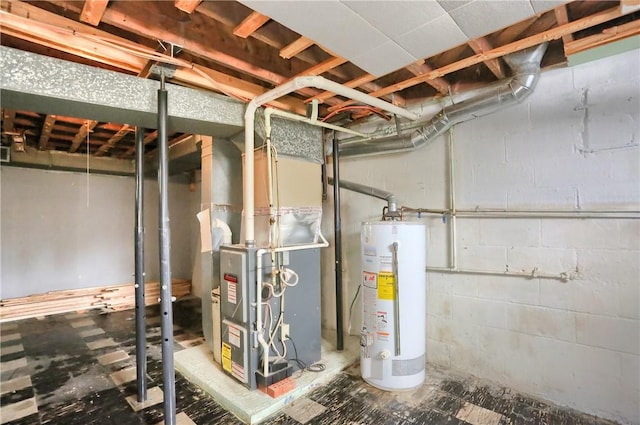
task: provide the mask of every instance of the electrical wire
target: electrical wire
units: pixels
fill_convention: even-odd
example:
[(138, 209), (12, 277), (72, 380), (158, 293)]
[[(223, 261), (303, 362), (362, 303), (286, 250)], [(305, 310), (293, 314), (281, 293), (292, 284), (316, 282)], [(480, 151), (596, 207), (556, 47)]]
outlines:
[[(311, 365), (308, 365), (298, 357), (297, 348), (293, 339), (290, 335), (286, 335), (287, 341), (291, 341), (294, 351), (295, 357), (287, 360), (295, 362), (299, 368), (302, 372), (307, 371), (317, 373), (321, 372), (326, 370), (326, 365), (322, 363), (315, 363)], [(285, 346), (287, 345), (283, 343)]]
[(321, 119), (322, 122), (325, 122), (332, 117), (342, 112), (350, 110), (363, 110), (371, 112), (375, 114), (388, 121), (392, 120), (389, 115), (385, 114), (378, 109), (368, 106), (354, 105), (356, 106), (348, 106), (340, 108), (328, 114), (328, 115)]
[(350, 335), (351, 334), (352, 318), (353, 308), (361, 289), (362, 284), (359, 284), (356, 292), (354, 296), (350, 305), (349, 313), (348, 326), (348, 332), (346, 332)]
[[(279, 277), (281, 282), (287, 287), (293, 287), (297, 285), (299, 281), (299, 275), (293, 270), (282, 266), (279, 270)], [(289, 280), (293, 278), (295, 280), (292, 282)]]

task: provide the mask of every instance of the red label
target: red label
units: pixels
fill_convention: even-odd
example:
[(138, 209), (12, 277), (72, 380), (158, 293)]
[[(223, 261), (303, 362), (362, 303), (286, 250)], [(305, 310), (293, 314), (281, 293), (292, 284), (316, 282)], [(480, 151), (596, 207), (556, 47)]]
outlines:
[(236, 275), (225, 273), (224, 276), (224, 280), (228, 281), (229, 282), (237, 283), (238, 281), (238, 279)]

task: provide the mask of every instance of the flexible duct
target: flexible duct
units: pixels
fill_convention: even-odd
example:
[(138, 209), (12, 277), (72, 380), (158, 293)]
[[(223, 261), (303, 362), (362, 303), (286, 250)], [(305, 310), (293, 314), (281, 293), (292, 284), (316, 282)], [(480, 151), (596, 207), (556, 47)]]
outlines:
[(487, 90), (479, 92), (479, 94), (459, 103), (443, 109), (435, 116), (419, 128), (404, 135), (395, 135), (363, 140), (343, 141), (340, 145), (340, 156), (366, 155), (401, 152), (422, 147), (431, 143), (453, 125), (486, 115), (520, 102), (530, 95), (536, 86), (540, 73), (540, 65), (548, 44), (543, 44), (508, 55), (504, 57), (508, 65), (512, 69), (514, 76)]

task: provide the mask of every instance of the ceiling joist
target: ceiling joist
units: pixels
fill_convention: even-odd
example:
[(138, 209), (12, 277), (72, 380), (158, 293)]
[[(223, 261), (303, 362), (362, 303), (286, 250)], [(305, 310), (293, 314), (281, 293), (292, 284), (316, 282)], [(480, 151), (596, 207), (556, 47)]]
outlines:
[(15, 131), (14, 128), (14, 123), (16, 114), (16, 110), (8, 109), (4, 108), (2, 113), (3, 123), (2, 127), (2, 131), (5, 133), (10, 133)]
[(56, 115), (47, 115), (44, 122), (42, 126), (41, 132), (39, 140), (39, 150), (46, 150), (48, 142), (56, 120)]
[(233, 33), (235, 35), (242, 38), (246, 38), (257, 30), (270, 20), (270, 18), (255, 11), (254, 11), (237, 26), (234, 28)]
[(80, 15), (80, 20), (96, 27), (100, 22), (110, 0), (85, 0), (84, 6)]
[[(439, 68), (421, 76), (414, 77), (388, 86), (375, 92), (369, 93), (371, 96), (379, 97), (417, 85), (431, 79), (444, 76), (448, 74), (483, 62), (487, 60), (501, 57), (508, 54), (541, 44), (541, 43), (559, 39), (564, 35), (569, 34), (610, 21), (624, 15), (618, 6), (587, 17), (573, 21), (567, 24), (553, 28), (490, 50), (481, 54), (476, 54), (472, 56)], [(340, 104), (332, 106), (328, 111), (332, 111), (353, 104), (353, 101), (347, 101)]]
[[(493, 47), (489, 41), (485, 37), (481, 37), (468, 42), (469, 45), (476, 54), (482, 54), (493, 49)], [(489, 59), (483, 62), (494, 75), (497, 79), (501, 79), (505, 78), (505, 73), (499, 58), (495, 58), (493, 59)]]
[(107, 142), (102, 145), (98, 150), (95, 155), (98, 156), (102, 156), (109, 151), (112, 147), (129, 133), (134, 130), (131, 126), (127, 125), (123, 125), (116, 133), (107, 140)]
[[(72, 144), (69, 150), (70, 153), (75, 153), (78, 149), (80, 145), (88, 139), (88, 135), (92, 132), (93, 128), (98, 124), (98, 121), (92, 120), (86, 120), (80, 128), (78, 132), (73, 139)], [(87, 151), (89, 148), (87, 145)]]
[(286, 59), (290, 59), (315, 44), (313, 41), (306, 37), (302, 36), (301, 37), (284, 47), (279, 51), (279, 56)]
[(203, 0), (175, 0), (174, 6), (178, 9), (182, 11), (190, 14), (194, 12), (197, 7), (199, 6), (202, 1)]

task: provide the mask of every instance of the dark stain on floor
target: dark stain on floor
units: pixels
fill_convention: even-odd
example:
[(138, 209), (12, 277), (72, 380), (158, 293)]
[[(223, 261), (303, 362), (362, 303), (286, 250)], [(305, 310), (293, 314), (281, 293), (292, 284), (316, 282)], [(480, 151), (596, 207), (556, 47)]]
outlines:
[[(105, 314), (91, 311), (81, 314), (57, 315), (0, 325), (1, 335), (20, 333), (20, 338), (4, 342), (0, 347), (0, 359), (3, 364), (2, 387), (10, 380), (29, 375), (32, 385), (2, 394), (0, 404), (3, 414), (0, 422), (16, 425), (103, 425), (156, 424), (163, 420), (163, 404), (158, 404), (135, 413), (124, 399), (137, 393), (135, 380), (118, 386), (109, 378), (109, 374), (135, 365), (134, 310)], [(488, 410), (493, 421), (485, 422), (494, 425), (612, 425), (612, 422), (529, 398), (505, 388), (487, 385), (473, 378), (453, 378), (449, 372), (429, 368), (429, 375), (423, 387), (411, 392), (388, 392), (377, 389), (363, 382), (359, 375), (359, 366), (355, 364), (339, 374), (330, 384), (315, 389), (307, 398), (325, 407), (324, 411), (306, 422), (313, 425), (343, 424), (348, 425), (461, 425), (470, 423), (458, 418), (462, 409), (470, 404)], [(198, 425), (233, 425), (242, 423), (218, 404), (213, 398), (185, 379), (180, 373), (176, 373), (176, 411), (185, 413)], [(147, 307), (148, 387), (162, 386), (161, 342), (159, 312), (157, 307)], [(175, 302), (174, 309), (176, 339), (192, 341), (202, 337), (200, 300), (195, 298)], [(7, 422), (6, 411), (35, 396), (38, 412)], [(98, 363), (97, 356), (123, 349), (129, 355), (128, 359), (106, 365)], [(282, 412), (266, 420), (265, 424), (297, 425), (301, 423)], [(112, 338), (115, 345), (91, 350), (87, 343)], [(5, 369), (3, 365), (26, 358), (26, 366)], [(72, 327), (71, 323), (90, 318), (95, 323), (82, 327)], [(81, 332), (101, 327), (104, 333), (83, 337)], [(21, 343), (24, 351), (2, 354), (16, 348)], [(175, 352), (184, 349), (177, 341), (174, 345)]]

